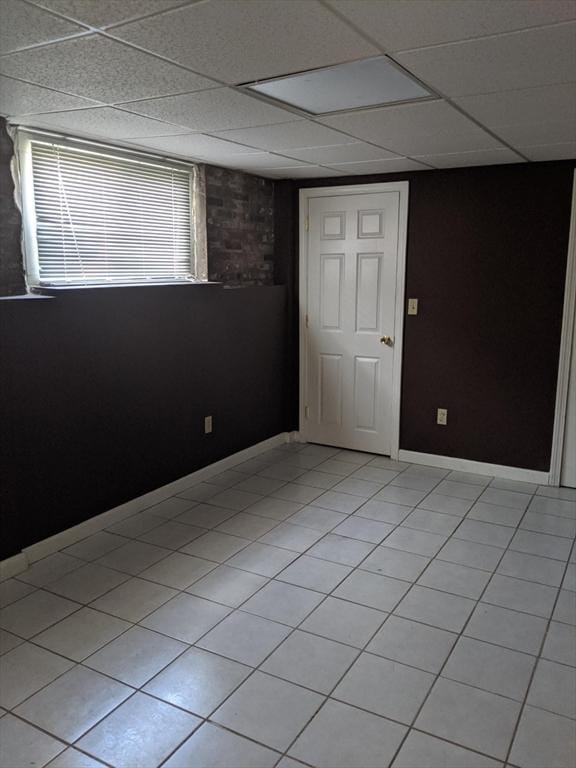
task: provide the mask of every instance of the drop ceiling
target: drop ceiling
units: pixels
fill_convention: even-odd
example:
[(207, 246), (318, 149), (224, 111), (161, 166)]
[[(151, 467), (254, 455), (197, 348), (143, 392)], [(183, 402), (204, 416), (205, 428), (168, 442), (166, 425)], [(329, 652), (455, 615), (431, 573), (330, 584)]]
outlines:
[[(0, 11), (0, 113), (14, 123), (139, 148), (174, 157), (208, 162), (273, 178), (310, 178), (576, 158), (576, 0), (261, 0), (2, 0)], [(421, 82), (432, 93), (431, 100), (314, 115), (250, 91), (245, 84), (384, 56)]]

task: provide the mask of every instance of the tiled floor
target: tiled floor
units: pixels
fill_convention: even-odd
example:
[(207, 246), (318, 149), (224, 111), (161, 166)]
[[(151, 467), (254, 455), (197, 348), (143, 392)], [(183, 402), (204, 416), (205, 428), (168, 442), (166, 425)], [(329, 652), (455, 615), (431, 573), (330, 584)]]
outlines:
[(0, 765), (4, 768), (97, 768), (102, 765), (117, 768), (298, 768), (572, 768), (576, 763), (576, 492), (397, 463), (384, 458), (317, 446), (285, 445), (243, 463), (41, 561), (0, 586)]

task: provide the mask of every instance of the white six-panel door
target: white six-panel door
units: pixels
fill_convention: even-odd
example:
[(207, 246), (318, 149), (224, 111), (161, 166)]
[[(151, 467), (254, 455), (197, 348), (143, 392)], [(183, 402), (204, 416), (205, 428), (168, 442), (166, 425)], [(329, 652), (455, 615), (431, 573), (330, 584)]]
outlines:
[(400, 191), (314, 197), (308, 198), (306, 335), (305, 396), (306, 437), (309, 441), (390, 455), (393, 445), (394, 407), (395, 365), (399, 365), (397, 329), (397, 295), (397, 276), (400, 239)]

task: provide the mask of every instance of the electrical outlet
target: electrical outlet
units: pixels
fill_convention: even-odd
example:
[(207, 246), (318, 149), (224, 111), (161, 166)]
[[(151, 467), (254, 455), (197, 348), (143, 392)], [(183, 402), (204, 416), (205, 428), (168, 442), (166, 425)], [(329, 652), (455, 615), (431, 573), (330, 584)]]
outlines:
[(204, 419), (204, 430), (205, 434), (209, 434), (213, 432), (213, 417), (211, 416), (206, 416)]
[(418, 313), (418, 299), (416, 298), (409, 298), (408, 301), (408, 309), (407, 314), (410, 315), (417, 315)]
[(437, 424), (440, 425), (447, 425), (447, 409), (443, 408), (438, 408), (437, 411)]

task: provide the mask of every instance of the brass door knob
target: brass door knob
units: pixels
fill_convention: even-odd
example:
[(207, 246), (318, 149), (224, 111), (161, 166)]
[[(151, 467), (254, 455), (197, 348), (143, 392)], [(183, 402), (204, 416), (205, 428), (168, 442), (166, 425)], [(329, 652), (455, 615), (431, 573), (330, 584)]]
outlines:
[(390, 347), (394, 346), (394, 341), (392, 337), (388, 335), (385, 335), (380, 339), (380, 343), (384, 344)]

